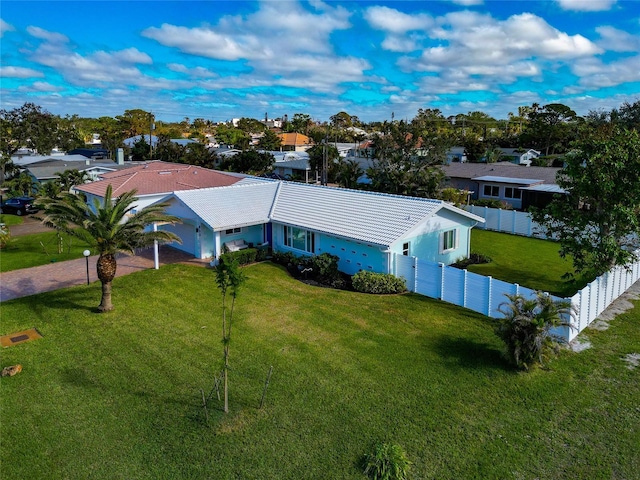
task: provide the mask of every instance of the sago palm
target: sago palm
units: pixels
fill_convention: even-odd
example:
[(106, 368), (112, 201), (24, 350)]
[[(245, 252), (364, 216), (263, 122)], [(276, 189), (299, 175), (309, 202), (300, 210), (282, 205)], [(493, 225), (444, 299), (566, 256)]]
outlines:
[(45, 197), (38, 200), (38, 205), (44, 210), (43, 223), (81, 239), (96, 249), (99, 256), (97, 263), (97, 275), (102, 285), (102, 296), (98, 311), (103, 312), (112, 310), (112, 282), (116, 274), (117, 265), (116, 254), (120, 252), (134, 254), (136, 249), (151, 246), (157, 240), (160, 244), (181, 240), (174, 233), (162, 230), (153, 231), (146, 228), (155, 223), (178, 223), (179, 219), (164, 213), (165, 203), (154, 204), (134, 212), (136, 198), (134, 189), (112, 200), (112, 188), (109, 184), (102, 202), (97, 199), (90, 205), (79, 195), (63, 191), (58, 198)]
[(557, 350), (558, 345), (565, 341), (562, 337), (556, 334), (551, 330), (561, 327), (574, 328), (570, 321), (575, 311), (570, 301), (556, 300), (544, 292), (536, 292), (535, 297), (527, 298), (521, 295), (506, 295), (509, 301), (501, 304), (498, 310), (505, 316), (497, 320), (495, 332), (505, 343), (507, 357), (517, 368), (528, 369), (536, 363), (542, 364), (545, 357), (549, 352)]

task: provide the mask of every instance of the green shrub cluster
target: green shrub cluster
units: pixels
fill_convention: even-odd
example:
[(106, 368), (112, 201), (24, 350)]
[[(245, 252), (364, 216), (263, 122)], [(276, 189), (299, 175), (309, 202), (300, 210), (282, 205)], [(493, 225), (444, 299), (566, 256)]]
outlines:
[(482, 199), (480, 200), (471, 200), (472, 205), (481, 207), (498, 208), (505, 210), (511, 210), (514, 208), (509, 204), (505, 202), (495, 199)]
[(338, 267), (339, 257), (328, 253), (323, 253), (319, 255), (307, 256), (297, 256), (290, 252), (274, 252), (272, 258), (274, 262), (287, 267), (288, 271), (295, 277), (309, 279), (333, 288), (345, 288), (346, 282)]
[(246, 248), (246, 249), (230, 252), (225, 253), (220, 256), (220, 264), (229, 264), (235, 260), (238, 265), (244, 265), (252, 263), (258, 261), (258, 249), (254, 248)]
[(395, 276), (391, 274), (386, 274), (367, 271), (361, 271), (352, 276), (352, 285), (354, 290), (364, 293), (381, 294), (386, 294), (401, 293), (406, 291), (406, 283), (404, 279)]

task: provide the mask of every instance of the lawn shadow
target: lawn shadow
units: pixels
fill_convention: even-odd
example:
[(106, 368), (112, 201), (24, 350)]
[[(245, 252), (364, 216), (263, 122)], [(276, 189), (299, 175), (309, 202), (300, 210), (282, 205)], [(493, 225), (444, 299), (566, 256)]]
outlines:
[[(51, 310), (70, 310), (90, 312), (97, 314), (97, 308), (100, 298), (94, 299), (94, 296), (85, 289), (80, 288), (66, 288), (60, 290), (52, 291), (12, 300), (12, 302), (21, 302), (28, 306), (28, 308), (34, 312), (38, 319), (46, 323), (49, 319)], [(88, 298), (92, 303), (87, 305)]]
[(455, 365), (467, 369), (497, 369), (507, 371), (512, 370), (503, 357), (502, 352), (491, 345), (468, 339), (443, 335), (436, 338), (433, 343), (434, 351), (450, 365)]

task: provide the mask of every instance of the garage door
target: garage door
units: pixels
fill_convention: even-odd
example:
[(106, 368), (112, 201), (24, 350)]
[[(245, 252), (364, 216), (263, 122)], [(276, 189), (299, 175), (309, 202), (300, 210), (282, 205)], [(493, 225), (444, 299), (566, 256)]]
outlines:
[(195, 238), (196, 240), (195, 226), (187, 224), (177, 224), (173, 225), (166, 225), (162, 227), (165, 230), (173, 232), (182, 240), (182, 244), (174, 243), (170, 243), (171, 246), (195, 256), (197, 256), (195, 251), (196, 245)]

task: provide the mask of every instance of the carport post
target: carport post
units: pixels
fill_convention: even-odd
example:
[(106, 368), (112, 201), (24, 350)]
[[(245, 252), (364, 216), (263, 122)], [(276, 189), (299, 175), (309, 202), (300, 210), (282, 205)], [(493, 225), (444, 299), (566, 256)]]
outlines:
[[(154, 267), (156, 270), (159, 269), (159, 254), (158, 241), (154, 239)], [(154, 222), (153, 227), (153, 231), (157, 233), (157, 223)]]

